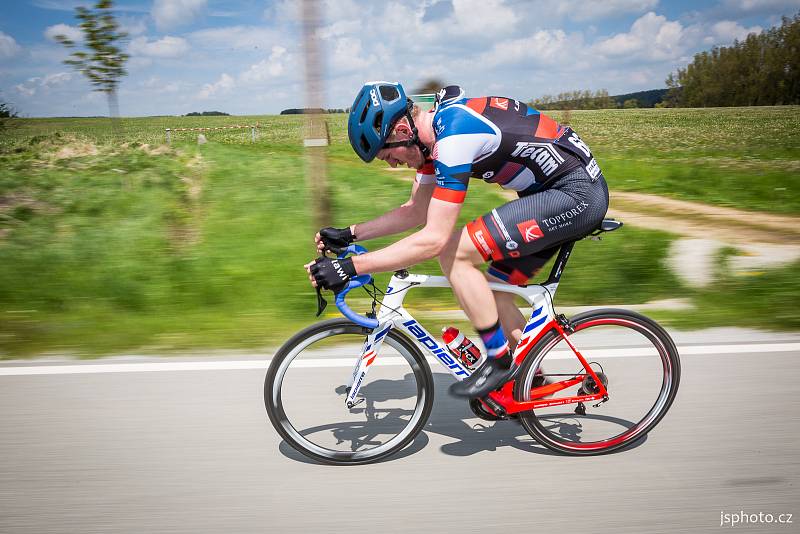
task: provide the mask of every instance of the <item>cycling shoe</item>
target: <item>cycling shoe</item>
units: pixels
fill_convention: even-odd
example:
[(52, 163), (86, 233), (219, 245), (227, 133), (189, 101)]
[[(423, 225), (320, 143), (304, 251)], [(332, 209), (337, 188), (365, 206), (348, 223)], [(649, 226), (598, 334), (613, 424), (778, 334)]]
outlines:
[(510, 380), (516, 370), (514, 367), (508, 369), (503, 367), (493, 359), (488, 359), (467, 378), (459, 382), (452, 384), (449, 389), (450, 394), (457, 397), (476, 398), (484, 397)]

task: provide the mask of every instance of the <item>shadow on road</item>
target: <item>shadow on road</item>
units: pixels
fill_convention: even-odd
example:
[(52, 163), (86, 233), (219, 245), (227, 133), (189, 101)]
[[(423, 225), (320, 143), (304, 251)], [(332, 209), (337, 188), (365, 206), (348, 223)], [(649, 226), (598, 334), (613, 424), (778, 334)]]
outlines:
[[(494, 451), (503, 447), (512, 447), (524, 452), (556, 456), (560, 455), (541, 445), (532, 438), (516, 419), (496, 421), (476, 420), (477, 416), (470, 410), (467, 401), (450, 396), (447, 390), (452, 381), (451, 376), (441, 373), (434, 373), (435, 394), (433, 410), (423, 431), (402, 451), (376, 463), (392, 461), (407, 457), (425, 448), (431, 442), (428, 434), (434, 433), (456, 440), (439, 447), (442, 453), (453, 456), (469, 456), (486, 451)], [(374, 404), (389, 400), (406, 399), (415, 394), (413, 375), (409, 374), (402, 380), (379, 380), (366, 385), (362, 391), (366, 401), (360, 406), (352, 409), (351, 413), (364, 413), (365, 422), (342, 422), (307, 428), (300, 432), (304, 435), (312, 435), (319, 432), (331, 432), (339, 444), (350, 441), (350, 449), (355, 451), (366, 445), (379, 445), (380, 441), (372, 441), (376, 436), (388, 433), (394, 427), (400, 429), (408, 423), (402, 417), (411, 415), (412, 411), (395, 409), (383, 410)], [(581, 424), (577, 421), (573, 424), (564, 420), (571, 417), (571, 413), (551, 414), (540, 420), (551, 430), (557, 429), (562, 436), (574, 439), (579, 438)], [(278, 450), (286, 457), (293, 460), (312, 464), (319, 463), (306, 457), (282, 440)], [(589, 417), (614, 423), (629, 429), (633, 423), (617, 418), (598, 414)], [(618, 452), (638, 447), (646, 441), (646, 437)]]

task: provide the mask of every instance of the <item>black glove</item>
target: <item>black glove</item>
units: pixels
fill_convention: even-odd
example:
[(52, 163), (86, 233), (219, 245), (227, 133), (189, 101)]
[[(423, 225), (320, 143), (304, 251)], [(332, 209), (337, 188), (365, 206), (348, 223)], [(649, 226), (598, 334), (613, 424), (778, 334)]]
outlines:
[(310, 267), (310, 271), (316, 282), (318, 287), (338, 293), (345, 288), (349, 280), (357, 274), (351, 258), (337, 259), (332, 259), (324, 257), (316, 260)]
[(339, 229), (331, 227), (327, 227), (320, 230), (319, 232), (321, 240), (326, 249), (336, 253), (340, 252), (354, 242), (355, 238), (351, 231), (350, 227), (343, 228)]

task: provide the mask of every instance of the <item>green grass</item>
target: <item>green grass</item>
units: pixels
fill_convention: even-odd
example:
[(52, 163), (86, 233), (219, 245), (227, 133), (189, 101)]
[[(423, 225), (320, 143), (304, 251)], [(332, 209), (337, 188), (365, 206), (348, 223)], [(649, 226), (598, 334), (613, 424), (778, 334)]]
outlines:
[[(294, 330), (314, 320), (315, 300), (301, 265), (313, 258), (310, 200), (303, 173), (301, 148), (296, 144), (253, 145), (228, 143), (184, 144), (170, 149), (98, 144), (72, 134), (55, 134), (4, 146), (0, 154), (0, 349), (8, 357), (45, 352), (71, 352), (88, 355), (129, 351), (158, 352), (207, 348), (246, 348), (277, 344)], [(672, 278), (655, 258), (663, 257), (669, 239), (660, 233), (631, 231), (631, 239), (610, 238), (602, 243), (586, 242), (578, 245), (564, 289), (565, 301), (599, 302), (613, 297), (628, 301), (662, 296)], [(387, 172), (384, 167), (363, 165), (335, 147), (329, 169), (336, 225), (370, 218), (402, 203), (409, 197), (411, 172)], [(494, 187), (475, 183), (461, 217), (462, 224), (503, 202)], [(624, 257), (643, 282), (611, 289), (630, 274), (625, 267), (599, 282), (593, 259), (609, 262), (615, 256)], [(412, 293), (408, 302), (413, 309), (438, 309), (455, 307), (448, 290)], [(421, 272), (440, 273), (433, 260), (414, 269)], [(390, 243), (388, 238), (366, 243), (371, 249)], [(389, 275), (378, 275), (378, 285), (385, 285)], [(363, 309), (366, 301), (355, 299)]]
[[(555, 119), (570, 124), (591, 147), (612, 189), (647, 192), (739, 208), (791, 214), (800, 214), (800, 106), (776, 106), (772, 107), (678, 109), (644, 109), (549, 112)], [(267, 148), (277, 144), (297, 143), (302, 137), (303, 116), (285, 116), (157, 117), (120, 119), (122, 135), (115, 141), (109, 121), (101, 118), (85, 119), (52, 118), (11, 120), (9, 129), (0, 133), (0, 147), (39, 136), (57, 133), (74, 133), (102, 142), (126, 142), (156, 145), (165, 142), (164, 128), (211, 127), (259, 124), (257, 145)], [(357, 158), (347, 146), (345, 114), (328, 115), (333, 155), (343, 161), (358, 162)], [(249, 144), (249, 130), (222, 130), (204, 133), (211, 141), (238, 144)], [(175, 142), (194, 140), (198, 132), (172, 132)]]
[(705, 289), (692, 292), (695, 309), (684, 312), (662, 312), (653, 316), (678, 328), (693, 329), (723, 325), (774, 330), (800, 330), (800, 314), (797, 309), (800, 292), (800, 261), (784, 267), (748, 275), (722, 274), (714, 284)]
[(567, 120), (593, 150), (612, 189), (645, 192), (743, 209), (793, 214), (800, 214), (800, 107), (794, 106), (774, 107), (574, 111), (565, 116), (564, 112), (551, 112), (556, 120)]
[[(294, 330), (314, 320), (315, 300), (301, 265), (313, 257), (310, 198), (304, 176), (301, 140), (302, 117), (123, 118), (123, 137), (114, 140), (107, 119), (24, 119), (0, 133), (0, 358), (45, 352), (72, 352), (88, 355), (128, 351), (156, 352), (212, 348), (246, 348), (277, 344)], [(794, 213), (797, 209), (797, 125), (800, 107), (731, 110), (642, 110), (573, 112), (567, 119), (593, 148), (613, 188), (648, 191), (753, 209)], [(754, 278), (727, 278), (708, 291), (694, 292), (682, 287), (663, 264), (672, 235), (626, 227), (599, 242), (579, 242), (560, 286), (557, 304), (626, 304), (679, 295), (696, 298), (700, 322), (687, 319), (691, 314), (664, 316), (674, 324), (753, 324), (776, 328), (796, 328), (798, 315), (791, 306), (780, 305), (789, 319), (776, 323), (767, 319), (771, 304), (796, 299), (796, 266)], [(383, 164), (363, 165), (346, 145), (344, 115), (332, 115), (329, 168), (335, 224), (343, 225), (373, 217), (408, 199), (411, 173), (385, 171)], [(173, 148), (162, 147), (163, 128), (257, 123), (261, 125), (258, 142), (250, 144), (247, 131), (226, 130), (207, 133), (210, 144), (199, 146), (191, 142), (196, 133), (175, 134)], [(462, 224), (503, 202), (496, 188), (475, 182), (461, 216)], [(448, 291), (412, 292), (407, 302), (415, 310), (451, 308), (455, 305)], [(757, 319), (742, 311), (739, 299), (752, 301), (760, 312)], [(426, 262), (414, 271), (439, 273), (436, 262)], [(366, 243), (372, 249), (391, 242), (391, 238)], [(743, 177), (749, 177), (746, 187), (733, 187)], [(385, 285), (388, 275), (378, 275), (378, 285)]]

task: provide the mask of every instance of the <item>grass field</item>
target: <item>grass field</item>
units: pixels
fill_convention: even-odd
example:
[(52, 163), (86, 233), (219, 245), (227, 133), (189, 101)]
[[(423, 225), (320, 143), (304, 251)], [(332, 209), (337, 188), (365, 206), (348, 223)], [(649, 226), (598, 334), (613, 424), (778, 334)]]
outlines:
[[(276, 344), (293, 330), (312, 321), (316, 303), (301, 266), (313, 256), (309, 192), (303, 177), (300, 117), (213, 117), (122, 119), (123, 137), (113, 139), (107, 119), (25, 119), (0, 132), (0, 355), (11, 356), (55, 351), (94, 354), (111, 352), (253, 347)], [(711, 179), (697, 180), (694, 189), (669, 192), (689, 199), (709, 195), (712, 202), (772, 211), (797, 212), (797, 138), (787, 134), (797, 129), (800, 108), (718, 110), (718, 119), (707, 110), (645, 110), (573, 113), (567, 119), (593, 148), (614, 188), (662, 192), (663, 180), (680, 180), (679, 166), (696, 160), (722, 183), (730, 179), (729, 165), (737, 160), (750, 170), (748, 187), (715, 190)], [(670, 235), (627, 227), (598, 243), (579, 243), (560, 289), (559, 304), (632, 303), (689, 293), (663, 265)], [(406, 200), (410, 173), (386, 171), (382, 164), (364, 165), (351, 153), (344, 137), (344, 115), (331, 115), (330, 173), (336, 225), (367, 219)], [(173, 147), (162, 147), (164, 128), (261, 123), (258, 142), (250, 144), (247, 130), (209, 132), (209, 145), (196, 146), (193, 133), (173, 135)], [(461, 217), (464, 222), (503, 202), (496, 190), (484, 184), (474, 184)], [(432, 298), (415, 295), (410, 304), (417, 309), (453, 306), (447, 293), (439, 290)], [(733, 301), (719, 299), (720, 323), (735, 323), (741, 318), (725, 314)], [(797, 267), (778, 276), (769, 288), (780, 294)], [(737, 142), (732, 124), (749, 123), (739, 135), (751, 135), (750, 149)], [(731, 296), (749, 291), (736, 279), (724, 287)], [(695, 296), (715, 303), (716, 289)], [(716, 140), (702, 134), (717, 120)], [(439, 272), (432, 261), (417, 270)], [(636, 166), (649, 172), (629, 179)], [(385, 239), (367, 245), (375, 248), (389, 241)], [(795, 314), (788, 327), (800, 327)], [(764, 307), (774, 298), (767, 291)], [(668, 318), (679, 324), (685, 316)]]

